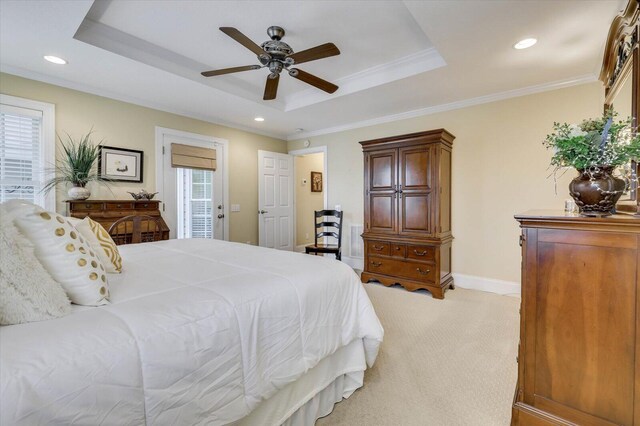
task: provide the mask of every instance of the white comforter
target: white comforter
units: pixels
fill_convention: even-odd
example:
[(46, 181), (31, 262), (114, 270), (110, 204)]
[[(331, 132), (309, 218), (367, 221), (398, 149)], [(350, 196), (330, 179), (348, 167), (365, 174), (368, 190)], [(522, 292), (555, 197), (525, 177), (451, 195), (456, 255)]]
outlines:
[(330, 259), (211, 240), (173, 240), (121, 247), (125, 271), (120, 275), (109, 275), (112, 304), (97, 308), (77, 307), (70, 316), (55, 320), (0, 328), (0, 425), (71, 424), (158, 425), (227, 424), (243, 417), (285, 385), (297, 379), (322, 359), (356, 339), (363, 339), (368, 365), (374, 362), (383, 331), (370, 302), (355, 273), (345, 264)]

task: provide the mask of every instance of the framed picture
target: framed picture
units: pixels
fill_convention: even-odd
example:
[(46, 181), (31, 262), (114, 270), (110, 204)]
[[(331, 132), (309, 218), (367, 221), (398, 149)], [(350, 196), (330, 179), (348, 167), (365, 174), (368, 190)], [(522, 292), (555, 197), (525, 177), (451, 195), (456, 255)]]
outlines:
[(100, 177), (114, 181), (133, 182), (143, 182), (143, 151), (128, 149), (105, 146), (101, 146), (99, 151), (98, 164), (98, 173)]
[(322, 192), (323, 190), (322, 172), (313, 172), (312, 170), (311, 175), (311, 192)]

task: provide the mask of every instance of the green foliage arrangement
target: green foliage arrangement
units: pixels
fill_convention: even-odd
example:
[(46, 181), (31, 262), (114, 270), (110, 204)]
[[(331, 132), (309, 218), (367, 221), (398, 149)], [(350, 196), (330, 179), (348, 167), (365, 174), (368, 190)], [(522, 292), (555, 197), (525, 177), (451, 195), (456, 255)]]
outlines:
[(611, 109), (604, 113), (602, 117), (597, 119), (588, 119), (577, 125), (555, 122), (553, 126), (553, 132), (546, 137), (543, 145), (555, 152), (551, 160), (551, 165), (555, 167), (555, 171), (565, 167), (572, 167), (580, 171), (599, 169), (603, 167), (617, 167), (625, 164), (634, 159), (640, 159), (640, 136), (632, 125), (631, 117), (625, 120), (614, 121), (618, 113)]
[(76, 141), (66, 132), (66, 142), (58, 135), (57, 136), (63, 151), (64, 157), (56, 162), (55, 171), (55, 176), (46, 182), (42, 190), (43, 192), (47, 193), (54, 189), (57, 185), (71, 184), (75, 186), (84, 187), (90, 182), (95, 181), (102, 183), (106, 183), (105, 179), (101, 178), (97, 172), (96, 162), (98, 158), (101, 141), (97, 144), (94, 144), (91, 139), (94, 130), (90, 130), (87, 134), (82, 136)]

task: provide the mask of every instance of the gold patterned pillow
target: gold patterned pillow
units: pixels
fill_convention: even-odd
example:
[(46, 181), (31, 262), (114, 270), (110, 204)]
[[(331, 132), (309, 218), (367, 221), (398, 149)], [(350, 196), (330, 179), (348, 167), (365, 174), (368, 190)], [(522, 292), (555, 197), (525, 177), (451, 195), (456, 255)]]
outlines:
[(34, 253), (40, 262), (54, 279), (62, 286), (72, 303), (81, 305), (96, 306), (107, 304), (109, 295), (107, 276), (104, 266), (97, 254), (74, 226), (62, 216), (55, 213), (46, 211), (35, 205), (22, 200), (13, 200), (4, 204), (6, 210), (12, 214), (16, 226), (34, 247)]
[(104, 265), (107, 273), (120, 273), (122, 270), (122, 260), (116, 244), (103, 226), (87, 217), (82, 220), (76, 222), (74, 225), (96, 253)]

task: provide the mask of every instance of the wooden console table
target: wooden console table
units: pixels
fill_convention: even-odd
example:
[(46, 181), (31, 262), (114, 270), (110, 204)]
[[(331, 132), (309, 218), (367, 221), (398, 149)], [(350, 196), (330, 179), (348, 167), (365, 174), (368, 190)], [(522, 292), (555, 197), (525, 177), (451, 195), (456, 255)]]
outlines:
[(99, 223), (108, 231), (111, 225), (117, 220), (123, 217), (134, 215), (144, 215), (158, 218), (161, 228), (163, 240), (169, 240), (169, 229), (162, 217), (159, 209), (160, 201), (158, 200), (145, 201), (125, 200), (86, 200), (82, 201), (72, 200), (68, 200), (69, 216), (82, 219), (88, 216), (93, 220)]

